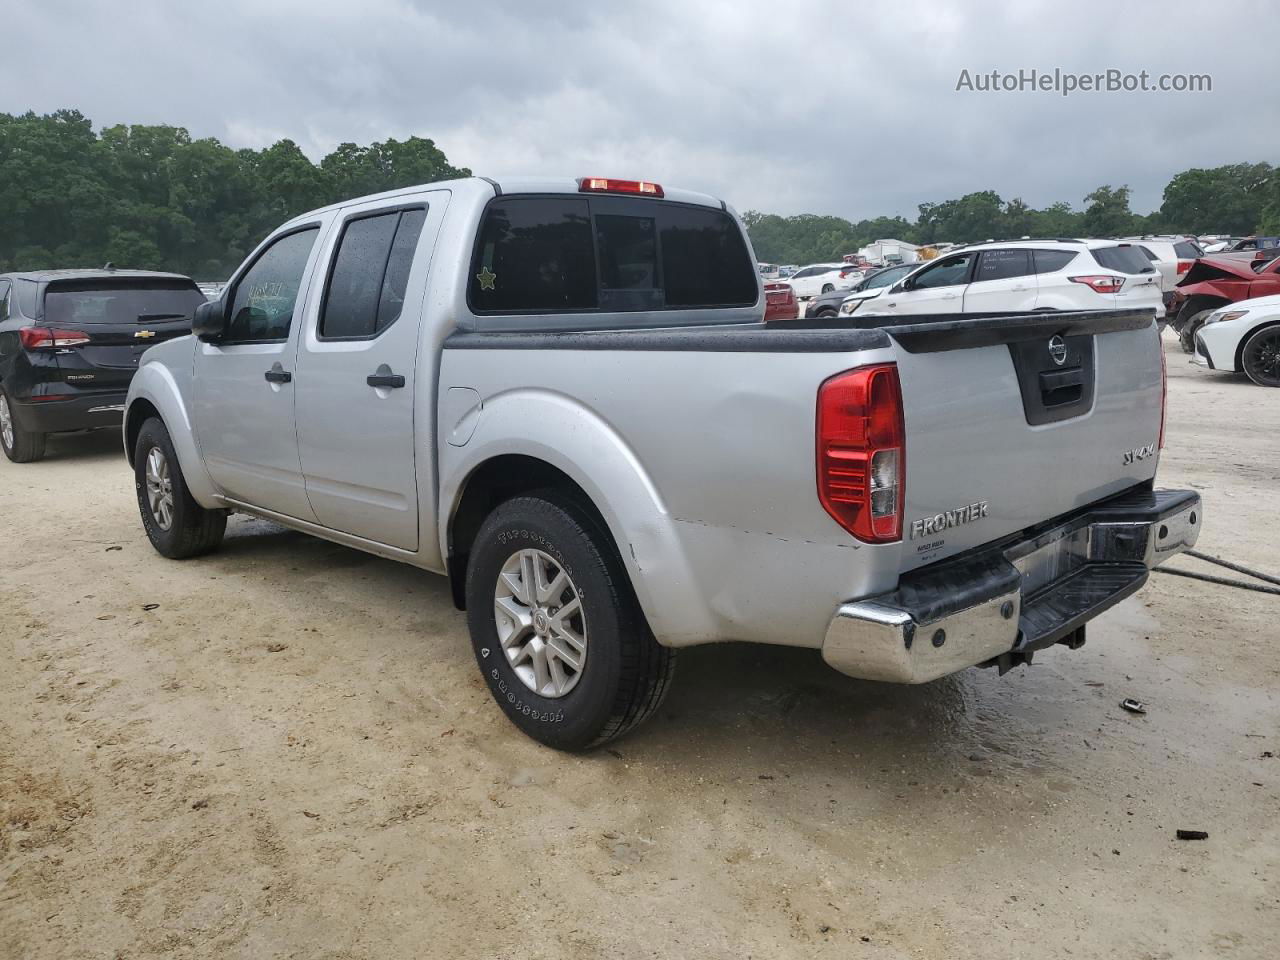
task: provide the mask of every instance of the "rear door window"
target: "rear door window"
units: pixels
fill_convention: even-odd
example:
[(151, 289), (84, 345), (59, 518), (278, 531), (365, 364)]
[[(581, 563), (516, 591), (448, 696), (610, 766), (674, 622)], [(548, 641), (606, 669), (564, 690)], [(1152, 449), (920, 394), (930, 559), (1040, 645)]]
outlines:
[(983, 250), (973, 282), (1007, 279), (1025, 276), (1032, 273), (1029, 251), (1015, 249)]
[(348, 221), (340, 239), (327, 287), (318, 330), (321, 339), (368, 339), (376, 336), (398, 319), (402, 310), (409, 271), (425, 217), (425, 210), (417, 208), (365, 216)]
[(1055, 272), (1064, 268), (1077, 256), (1077, 251), (1057, 250), (1044, 250), (1038, 249), (1033, 251), (1033, 262), (1036, 275)]
[(1155, 269), (1137, 247), (1131, 246), (1115, 246), (1099, 248), (1092, 251), (1095, 259), (1104, 268), (1130, 274), (1152, 273)]
[(469, 302), (474, 312), (503, 314), (590, 311), (623, 312), (674, 309), (749, 306), (758, 301), (757, 272), (737, 223), (725, 211), (666, 201), (612, 196), (560, 197), (503, 197), (489, 204), (481, 227), (468, 281)]
[(1183, 240), (1185, 241), (1179, 241), (1174, 244), (1174, 251), (1176, 256), (1181, 259), (1195, 259), (1203, 256), (1203, 251), (1197, 243)]

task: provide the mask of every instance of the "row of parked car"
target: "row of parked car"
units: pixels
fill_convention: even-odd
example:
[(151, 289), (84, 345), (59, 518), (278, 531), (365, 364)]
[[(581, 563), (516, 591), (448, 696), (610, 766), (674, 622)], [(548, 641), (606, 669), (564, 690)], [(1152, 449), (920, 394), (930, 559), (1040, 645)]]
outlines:
[(767, 282), (767, 319), (857, 319), (855, 326), (875, 326), (884, 316), (987, 312), (1061, 311), (1134, 308), (1154, 310), (1164, 326), (1171, 325), (1196, 362), (1213, 369), (1246, 373), (1256, 384), (1280, 387), (1280, 238), (1237, 238), (1219, 255), (1207, 255), (1194, 236), (1157, 236), (1104, 240), (1060, 239), (993, 241), (956, 248), (933, 260), (860, 270), (848, 264), (816, 264), (800, 269), (790, 280)]

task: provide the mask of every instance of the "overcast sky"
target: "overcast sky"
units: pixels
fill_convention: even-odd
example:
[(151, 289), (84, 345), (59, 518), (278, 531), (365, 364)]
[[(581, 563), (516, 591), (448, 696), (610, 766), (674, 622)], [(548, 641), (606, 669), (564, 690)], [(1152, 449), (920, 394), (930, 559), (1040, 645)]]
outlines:
[[(855, 219), (883, 214), (916, 215), (916, 205), (989, 188), (1039, 207), (1061, 199), (1076, 204), (1097, 184), (1130, 184), (1137, 212), (1154, 209), (1169, 175), (1186, 168), (1242, 161), (1280, 162), (1280, 98), (1269, 76), (1280, 36), (1280, 19), (1260, 5), (1213, 5), (1204, 0), (961, 2), (804, 3), (512, 0), (436, 3), (423, 0), (143, 0), (3, 0), (5, 53), (0, 59), (0, 111), (79, 109), (100, 126), (121, 123), (170, 123), (240, 148), (292, 137), (315, 160), (338, 143), (420, 135), (434, 139), (454, 163), (495, 178), (514, 173), (638, 177), (715, 193), (742, 210), (831, 213)], [(1211, 74), (1211, 93), (957, 93), (960, 73), (1072, 70)]]

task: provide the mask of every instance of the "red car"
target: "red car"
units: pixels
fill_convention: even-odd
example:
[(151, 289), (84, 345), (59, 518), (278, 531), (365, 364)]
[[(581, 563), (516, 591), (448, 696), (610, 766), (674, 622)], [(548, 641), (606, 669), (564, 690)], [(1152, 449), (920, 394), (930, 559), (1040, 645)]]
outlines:
[(799, 314), (799, 305), (793, 289), (789, 284), (781, 281), (769, 281), (764, 284), (766, 306), (764, 318), (765, 322), (797, 318)]
[(1241, 259), (1229, 256), (1210, 256), (1197, 259), (1177, 285), (1169, 311), (1174, 328), (1179, 334), (1183, 349), (1189, 353), (1193, 351), (1195, 334), (1210, 313), (1228, 304), (1257, 297), (1280, 294), (1280, 259), (1262, 260)]

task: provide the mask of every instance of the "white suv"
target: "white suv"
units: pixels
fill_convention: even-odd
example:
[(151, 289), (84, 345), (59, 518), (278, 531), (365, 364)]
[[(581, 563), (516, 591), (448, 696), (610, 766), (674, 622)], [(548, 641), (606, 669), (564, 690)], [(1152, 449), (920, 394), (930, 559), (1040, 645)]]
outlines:
[(849, 289), (862, 278), (863, 272), (854, 265), (846, 263), (810, 264), (787, 278), (798, 299), (807, 300), (818, 295), (840, 289)]
[(1154, 310), (1157, 317), (1164, 317), (1160, 274), (1142, 252), (1132, 244), (1101, 240), (1020, 240), (978, 244), (956, 250), (927, 263), (872, 300), (843, 302), (840, 313), (880, 315), (1140, 308)]

